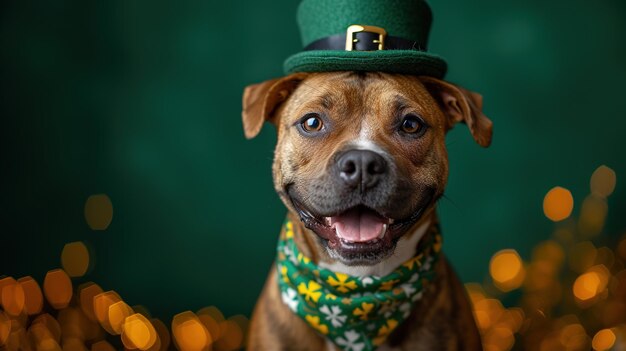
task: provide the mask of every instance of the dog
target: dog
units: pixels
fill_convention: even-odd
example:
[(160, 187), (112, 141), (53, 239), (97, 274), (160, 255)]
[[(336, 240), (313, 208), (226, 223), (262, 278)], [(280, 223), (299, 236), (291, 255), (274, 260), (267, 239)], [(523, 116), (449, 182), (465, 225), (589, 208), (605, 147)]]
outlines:
[[(491, 143), (492, 123), (482, 112), (482, 97), (457, 85), (432, 77), (373, 72), (342, 71), (338, 72), (297, 73), (244, 88), (242, 115), (245, 137), (254, 138), (267, 120), (277, 128), (277, 141), (273, 163), (273, 178), (275, 190), (289, 211), (287, 216), (295, 244), (300, 253), (322, 268), (354, 277), (384, 277), (421, 252), (416, 251), (431, 229), (437, 226), (436, 202), (444, 193), (448, 175), (448, 161), (444, 135), (457, 123), (464, 122), (477, 143), (485, 148)], [(482, 350), (481, 341), (463, 285), (441, 252), (432, 269), (435, 278), (427, 284), (403, 322), (396, 326), (376, 349), (383, 350)], [(361, 349), (347, 344), (332, 343), (320, 330), (298, 316), (283, 301), (278, 282), (281, 274), (275, 266), (271, 271), (252, 315), (247, 349), (252, 350), (320, 350)]]

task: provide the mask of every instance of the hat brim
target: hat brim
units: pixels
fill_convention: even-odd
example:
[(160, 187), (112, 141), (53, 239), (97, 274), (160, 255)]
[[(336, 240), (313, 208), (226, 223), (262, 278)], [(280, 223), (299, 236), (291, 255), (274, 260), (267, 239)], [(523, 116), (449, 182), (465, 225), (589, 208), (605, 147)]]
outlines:
[(358, 71), (373, 71), (417, 75), (425, 75), (443, 79), (447, 70), (447, 64), (444, 59), (436, 55), (421, 51), (413, 50), (396, 50), (362, 51), (320, 50), (312, 50), (297, 53), (287, 58), (284, 63), (284, 70), (286, 74), (300, 72)]

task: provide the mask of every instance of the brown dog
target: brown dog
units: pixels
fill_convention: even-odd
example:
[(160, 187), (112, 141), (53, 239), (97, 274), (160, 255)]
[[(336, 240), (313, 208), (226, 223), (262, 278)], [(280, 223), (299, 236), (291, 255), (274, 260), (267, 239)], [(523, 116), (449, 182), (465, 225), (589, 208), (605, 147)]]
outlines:
[[(247, 87), (243, 99), (243, 123), (246, 137), (251, 138), (257, 135), (266, 119), (276, 125), (278, 138), (273, 166), (274, 187), (289, 210), (289, 217), (294, 224), (294, 239), (299, 251), (322, 267), (355, 276), (377, 275), (384, 276), (415, 255), (416, 245), (428, 228), (437, 222), (435, 204), (443, 193), (448, 178), (448, 163), (444, 135), (458, 122), (465, 122), (477, 143), (485, 147), (491, 143), (492, 123), (481, 112), (482, 100), (479, 95), (435, 78), (368, 72), (331, 72), (327, 73), (299, 73)], [(436, 278), (426, 289), (406, 321), (399, 325), (379, 349), (408, 350), (481, 350), (480, 339), (463, 286), (443, 256), (435, 265)], [(275, 267), (270, 274), (252, 317), (248, 349), (253, 350), (335, 350), (335, 346), (317, 333), (282, 302)], [(356, 215), (357, 229), (352, 228)]]

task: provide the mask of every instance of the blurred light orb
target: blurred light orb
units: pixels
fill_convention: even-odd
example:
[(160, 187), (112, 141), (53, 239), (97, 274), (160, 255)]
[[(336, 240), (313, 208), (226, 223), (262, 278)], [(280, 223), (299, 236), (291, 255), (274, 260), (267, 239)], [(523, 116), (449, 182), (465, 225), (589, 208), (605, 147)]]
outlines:
[(580, 217), (578, 223), (578, 227), (581, 234), (587, 237), (598, 235), (602, 231), (608, 211), (608, 206), (606, 200), (603, 198), (592, 195), (588, 195), (584, 200), (581, 208)]
[(41, 289), (36, 281), (32, 277), (29, 276), (18, 279), (18, 282), (21, 286), (24, 293), (25, 299), (25, 310), (28, 315), (35, 315), (40, 313), (43, 307), (43, 295)]
[(113, 213), (113, 207), (110, 198), (105, 194), (96, 194), (88, 197), (84, 207), (84, 216), (89, 227), (93, 230), (106, 230), (112, 221)]
[(11, 321), (8, 316), (6, 316), (4, 312), (0, 310), (0, 346), (4, 345), (7, 341), (11, 330)]
[(83, 242), (77, 241), (65, 245), (62, 251), (61, 258), (62, 267), (70, 277), (80, 277), (86, 274), (89, 267), (90, 255), (86, 246)]
[(91, 349), (91, 351), (115, 351), (115, 349), (111, 344), (104, 340), (102, 340), (92, 344)]
[(616, 174), (614, 170), (604, 165), (602, 165), (595, 170), (591, 177), (590, 182), (590, 188), (592, 193), (602, 197), (607, 197), (612, 194), (615, 188), (616, 184)]
[(78, 290), (78, 294), (80, 306), (83, 312), (89, 319), (93, 321), (98, 321), (95, 315), (94, 306), (94, 298), (103, 292), (102, 288), (98, 285), (92, 282), (88, 282), (79, 286)]
[(112, 291), (108, 291), (96, 295), (93, 299), (94, 309), (94, 313), (96, 318), (102, 327), (110, 334), (116, 334), (111, 325), (109, 321), (109, 307), (114, 304), (122, 300), (116, 292)]
[(196, 315), (189, 311), (188, 311), (175, 315), (172, 322), (172, 332), (178, 348), (182, 351), (198, 351), (203, 350), (207, 347), (212, 344), (213, 340), (208, 332)]
[(518, 288), (523, 283), (523, 279), (525, 275), (525, 271), (522, 260), (517, 252), (512, 249), (505, 249), (495, 253), (491, 259), (489, 268), (490, 274), (496, 286), (503, 291), (509, 291)]
[(608, 350), (612, 348), (616, 340), (616, 336), (614, 332), (610, 329), (603, 329), (598, 331), (593, 338), (592, 342), (592, 346), (594, 350), (601, 351)]
[(583, 274), (578, 277), (575, 281), (573, 286), (573, 290), (574, 296), (578, 299), (582, 301), (586, 301), (596, 297), (599, 292), (601, 283), (601, 279), (597, 272), (592, 271)]
[(137, 313), (127, 317), (123, 325), (123, 333), (136, 349), (147, 350), (151, 348), (157, 341), (158, 335), (155, 329), (145, 316)]
[(544, 197), (543, 206), (544, 213), (546, 217), (555, 222), (563, 220), (569, 217), (573, 209), (574, 203), (573, 197), (570, 191), (564, 188), (558, 186), (551, 189)]
[(560, 341), (563, 346), (568, 350), (582, 350), (586, 347), (588, 350), (588, 337), (584, 328), (580, 323), (576, 323), (565, 326), (561, 331), (560, 336)]
[(47, 273), (44, 279), (44, 293), (51, 306), (56, 309), (62, 309), (68, 306), (73, 295), (72, 286), (72, 282), (66, 272), (60, 269), (52, 270)]
[(3, 279), (3, 285), (0, 296), (0, 300), (3, 308), (6, 313), (10, 316), (15, 317), (20, 315), (24, 309), (25, 305), (25, 295), (24, 291), (22, 287), (14, 278), (10, 277)]
[(61, 326), (58, 321), (51, 316), (52, 315), (45, 313), (47, 314), (42, 314), (36, 317), (34, 321), (31, 323), (31, 327), (40, 324), (44, 326), (46, 330), (50, 333), (53, 339), (58, 343), (59, 343), (61, 339), (61, 335), (62, 331)]
[[(159, 345), (154, 345), (150, 349), (156, 351), (165, 350), (169, 350), (171, 339), (169, 331), (166, 325), (159, 319), (154, 318), (150, 320), (150, 321), (158, 336)], [(158, 349), (154, 346), (159, 346)]]
[(123, 301), (119, 301), (110, 305), (108, 309), (108, 322), (115, 334), (121, 334), (123, 330), (123, 326), (126, 319), (135, 312)]

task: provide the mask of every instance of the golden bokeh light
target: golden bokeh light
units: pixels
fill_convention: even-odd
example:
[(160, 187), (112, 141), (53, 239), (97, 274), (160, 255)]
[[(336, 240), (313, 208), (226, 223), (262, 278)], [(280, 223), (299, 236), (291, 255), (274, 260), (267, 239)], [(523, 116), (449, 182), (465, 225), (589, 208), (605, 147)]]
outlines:
[(592, 193), (598, 196), (603, 197), (607, 197), (612, 194), (615, 188), (616, 184), (616, 175), (614, 171), (610, 168), (604, 165), (602, 165), (595, 170), (591, 177), (590, 182), (590, 188)]
[(108, 291), (99, 294), (95, 296), (93, 300), (94, 308), (94, 313), (97, 320), (100, 324), (107, 332), (111, 334), (116, 334), (112, 327), (109, 321), (109, 307), (114, 304), (122, 300), (116, 292), (112, 291)]
[(514, 336), (511, 330), (507, 328), (503, 327), (494, 327), (485, 335), (484, 340), (484, 350), (492, 350), (507, 351), (511, 349), (515, 341)]
[(158, 335), (155, 329), (151, 323), (146, 317), (137, 313), (127, 317), (123, 325), (123, 330), (122, 332), (125, 337), (132, 345), (134, 349), (144, 350), (148, 350), (158, 341)]
[(563, 248), (560, 244), (553, 240), (547, 240), (540, 243), (533, 249), (532, 256), (532, 261), (546, 261), (558, 267), (561, 266), (565, 258), (565, 254)]
[(118, 335), (122, 333), (124, 323), (126, 319), (135, 312), (123, 301), (118, 301), (109, 306), (108, 313), (108, 322), (114, 332), (114, 334)]
[(178, 314), (173, 318), (172, 325), (172, 329), (173, 339), (178, 347), (182, 351), (194, 351), (205, 350), (211, 345), (213, 341), (210, 334), (195, 314), (190, 311), (186, 311)]
[(555, 222), (563, 220), (569, 217), (573, 209), (574, 203), (573, 197), (570, 191), (564, 188), (558, 186), (551, 189), (544, 197), (543, 206), (544, 213), (546, 217)]
[(91, 195), (86, 201), (84, 211), (85, 218), (87, 223), (92, 230), (106, 230), (112, 221), (113, 213), (113, 207), (110, 198), (105, 194), (97, 194), (95, 195)]
[(223, 321), (219, 324), (220, 330), (220, 338), (216, 341), (215, 345), (215, 349), (222, 351), (233, 351), (238, 349), (242, 346), (243, 342), (243, 331), (238, 323), (230, 319), (227, 320)]
[(91, 351), (116, 351), (114, 347), (108, 342), (104, 340), (101, 340), (91, 345)]
[(55, 269), (57, 270), (52, 270), (47, 273), (44, 279), (44, 285), (43, 283), (45, 297), (52, 307), (56, 309), (62, 309), (68, 306), (73, 294), (72, 283), (68, 275), (62, 269)]
[(606, 267), (602, 265), (598, 265), (592, 267), (586, 272), (579, 276), (575, 281), (572, 289), (575, 297), (582, 302), (590, 300), (594, 298), (604, 291), (608, 284), (610, 276), (610, 273)]
[(589, 338), (583, 326), (579, 323), (576, 323), (565, 326), (561, 331), (560, 336), (560, 341), (563, 346), (568, 350), (583, 350), (588, 349), (589, 345)]
[(14, 278), (9, 277), (4, 279), (3, 280), (3, 284), (0, 296), (0, 299), (5, 312), (10, 316), (14, 317), (20, 315), (24, 309), (25, 305), (25, 295), (24, 291), (22, 287)]
[(93, 321), (97, 321), (94, 310), (94, 298), (103, 292), (102, 288), (98, 285), (92, 282), (88, 282), (80, 285), (78, 289), (78, 295), (80, 307), (83, 312), (89, 319)]
[(519, 255), (515, 250), (509, 249), (505, 249), (495, 253), (491, 259), (489, 267), (489, 271), (495, 285), (501, 290), (506, 292), (518, 288), (523, 283), (525, 274), (525, 269), (522, 261)]
[(43, 295), (41, 289), (36, 281), (32, 277), (29, 276), (18, 279), (18, 282), (21, 286), (24, 293), (25, 299), (25, 310), (28, 315), (35, 315), (40, 313), (43, 307)]
[(58, 312), (57, 319), (61, 328), (62, 342), (63, 347), (65, 339), (72, 338), (83, 340), (88, 338), (87, 334), (89, 321), (78, 308), (73, 307), (68, 307)]
[(82, 277), (88, 271), (90, 260), (90, 256), (89, 251), (83, 242), (78, 241), (66, 244), (62, 250), (61, 259), (62, 267), (70, 277)]
[(221, 336), (220, 323), (224, 321), (224, 317), (220, 310), (213, 306), (209, 306), (211, 307), (206, 307), (198, 311), (197, 314), (198, 318), (207, 330), (212, 338), (213, 342), (215, 342), (220, 339)]
[(31, 326), (40, 325), (44, 327), (47, 332), (49, 332), (55, 342), (60, 343), (62, 331), (59, 322), (50, 315), (46, 313), (47, 314), (42, 314), (36, 317), (34, 321), (32, 322)]
[(592, 345), (593, 349), (597, 351), (601, 351), (610, 350), (614, 345), (616, 340), (616, 336), (614, 332), (610, 329), (602, 329), (596, 333), (592, 340)]
[[(169, 350), (170, 342), (171, 344), (171, 339), (170, 334), (166, 325), (159, 319), (154, 318), (150, 320), (150, 321), (156, 332), (158, 336), (159, 343), (148, 350), (153, 351), (164, 351)], [(154, 347), (158, 345), (158, 348)]]
[(578, 227), (581, 234), (586, 237), (596, 236), (602, 231), (608, 211), (608, 206), (605, 199), (593, 195), (587, 196), (583, 202), (578, 223)]
[(64, 338), (63, 340), (62, 347), (63, 351), (88, 351), (88, 350), (84, 344), (81, 339), (75, 338)]
[(37, 351), (62, 351), (61, 347), (60, 346), (55, 340), (49, 339), (45, 339), (37, 345)]
[(232, 321), (238, 325), (238, 329), (242, 332), (241, 339), (241, 343), (240, 347), (241, 347), (245, 348), (247, 344), (247, 338), (250, 321), (249, 320), (246, 316), (242, 315), (235, 315), (231, 317), (230, 316), (229, 320)]
[(36, 349), (38, 349), (46, 347), (50, 347), (54, 348), (58, 343), (53, 334), (47, 328), (45, 324), (41, 323), (33, 323), (29, 328), (27, 332), (27, 336), (29, 340)]
[(9, 335), (11, 331), (11, 321), (8, 316), (6, 316), (4, 312), (0, 310), (0, 346), (4, 345), (7, 342)]

